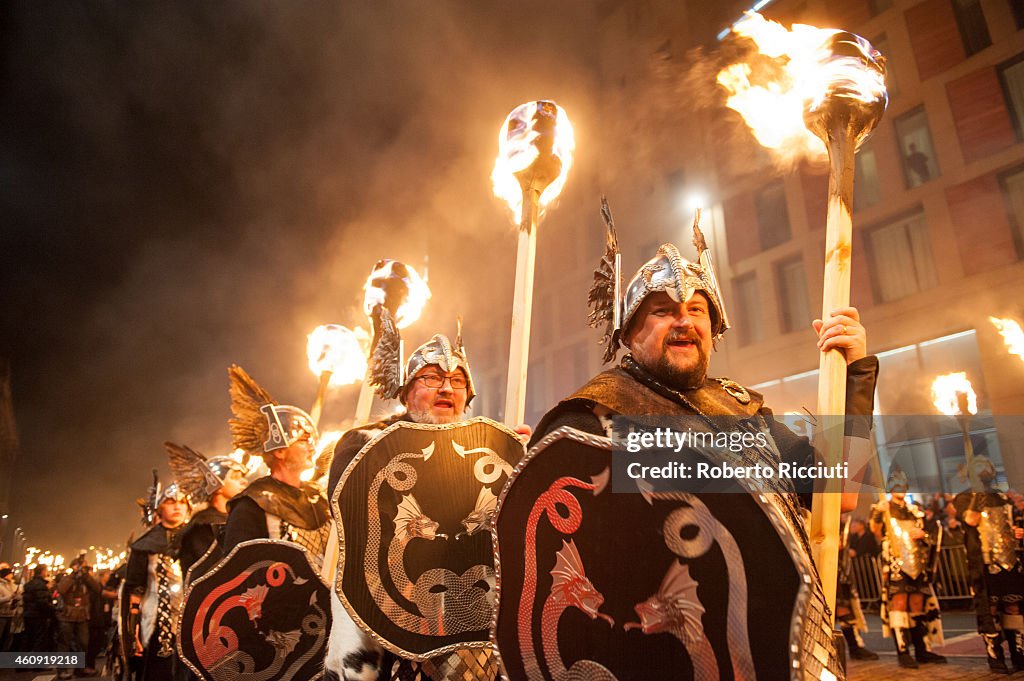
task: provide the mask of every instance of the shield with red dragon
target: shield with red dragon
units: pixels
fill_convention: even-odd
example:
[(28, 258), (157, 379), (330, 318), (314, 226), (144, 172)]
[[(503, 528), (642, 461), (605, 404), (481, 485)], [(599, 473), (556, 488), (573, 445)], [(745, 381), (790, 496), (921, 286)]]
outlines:
[(309, 681), (321, 678), (330, 624), (330, 590), (321, 580), (305, 551), (297, 545), (286, 541), (259, 539), (241, 543), (210, 571), (195, 578), (188, 588), (180, 619), (177, 640), (179, 656), (203, 681), (232, 681), (244, 679), (261, 679), (265, 681)]
[(652, 679), (744, 680), (834, 680), (840, 675), (833, 650), (831, 632), (806, 550), (792, 525), (783, 495), (751, 493), (745, 486), (723, 493), (684, 493), (643, 483), (634, 489), (611, 491), (610, 476), (613, 460), (612, 441), (565, 427), (552, 432), (537, 444), (517, 467), (502, 494), (494, 525), (498, 602), (493, 637), (504, 673), (513, 681), (648, 681)]
[(355, 621), (389, 650), (405, 658), (421, 661), (462, 649), (476, 648), (489, 649), (489, 630), (493, 616), (494, 569), (490, 530), (498, 495), (512, 470), (526, 452), (520, 438), (508, 428), (482, 416), (458, 423), (433, 425), (400, 421), (387, 428), (364, 446), (344, 471), (332, 500), (334, 516), (343, 519), (338, 529), (341, 557), (336, 588), (341, 601)]

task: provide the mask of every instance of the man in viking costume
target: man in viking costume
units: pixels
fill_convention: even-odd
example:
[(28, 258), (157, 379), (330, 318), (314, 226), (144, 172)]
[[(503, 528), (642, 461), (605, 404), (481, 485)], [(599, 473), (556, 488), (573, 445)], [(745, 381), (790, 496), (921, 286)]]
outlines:
[(235, 448), (240, 448), (251, 456), (262, 456), (270, 470), (270, 474), (253, 482), (240, 494), (227, 502), (228, 518), (225, 526), (223, 554), (227, 555), (238, 544), (248, 540), (264, 538), (290, 541), (303, 547), (318, 567), (322, 564), (330, 531), (330, 517), (328, 503), (319, 488), (300, 479), (301, 473), (312, 466), (318, 435), (317, 430), (310, 416), (298, 407), (279, 404), (240, 367), (234, 365), (229, 369), (232, 418), (229, 422)]
[[(932, 586), (941, 539), (941, 529), (935, 520), (926, 521), (924, 510), (905, 498), (909, 485), (907, 475), (897, 466), (893, 466), (886, 483), (890, 500), (878, 502), (873, 508), (870, 522), (871, 530), (883, 540), (883, 569), (882, 606), (883, 633), (892, 632), (898, 654), (898, 662), (901, 667), (916, 668), (922, 663), (946, 663), (946, 657), (930, 652), (931, 643), (942, 644), (942, 635), (938, 602)], [(909, 647), (913, 642), (914, 656), (910, 656)]]
[(973, 588), (978, 631), (984, 637), (990, 670), (1006, 674), (1012, 673), (1006, 663), (1001, 640), (1006, 638), (1013, 667), (1016, 672), (1024, 671), (1024, 615), (1021, 610), (1024, 599), (1024, 568), (1019, 550), (1024, 531), (1019, 518), (1015, 518), (1013, 503), (1007, 495), (993, 487), (996, 476), (994, 465), (986, 456), (977, 455), (971, 462), (971, 478), (978, 490), (959, 493), (953, 502), (964, 523), (968, 566)]
[[(387, 322), (387, 311), (382, 309), (387, 330), (380, 336), (371, 359), (371, 378), (381, 399), (399, 399), (406, 411), (381, 421), (349, 430), (337, 444), (332, 461), (328, 488), (333, 495), (345, 469), (363, 447), (389, 426), (399, 421), (428, 424), (455, 423), (466, 419), (466, 409), (475, 395), (468, 357), (461, 339), (461, 326), (454, 343), (446, 335), (436, 334), (412, 354), (402, 373), (393, 329)], [(491, 662), (480, 666), (473, 655), (461, 656), (456, 653), (421, 662), (404, 659), (384, 650), (355, 626), (334, 595), (333, 626), (326, 666), (329, 673), (336, 674), (343, 680), (377, 678), (399, 681), (440, 681), (447, 678), (472, 679), (494, 679), (498, 668)]]
[(168, 453), (170, 466), (179, 485), (188, 495), (193, 504), (193, 516), (181, 533), (179, 557), (182, 575), (188, 579), (190, 569), (202, 558), (218, 560), (227, 518), (227, 502), (246, 488), (248, 484), (246, 467), (229, 456), (219, 456), (208, 459), (200, 453), (186, 446), (165, 441), (164, 446)]
[(157, 489), (154, 501), (156, 524), (131, 544), (123, 590), (129, 613), (126, 624), (131, 631), (122, 633), (126, 641), (135, 648), (135, 653), (143, 656), (141, 675), (142, 681), (164, 681), (184, 678), (185, 671), (175, 655), (175, 630), (182, 597), (182, 577), (177, 558), (181, 530), (187, 520), (190, 507), (188, 498), (176, 483), (172, 483), (161, 491)]
[[(620, 345), (628, 351), (617, 367), (602, 372), (547, 412), (537, 426), (530, 447), (558, 428), (568, 426), (585, 433), (613, 437), (612, 416), (671, 417), (697, 416), (711, 423), (715, 417), (734, 416), (753, 421), (770, 434), (768, 446), (751, 453), (758, 463), (776, 468), (780, 461), (808, 465), (815, 461), (815, 451), (810, 442), (776, 421), (760, 395), (729, 379), (707, 376), (710, 352), (730, 326), (710, 254), (699, 229), (699, 212), (693, 226), (697, 260), (692, 262), (684, 258), (676, 246), (667, 242), (633, 277), (620, 298), (618, 241), (608, 204), (603, 202), (602, 213), (607, 229), (607, 247), (589, 296), (591, 326), (606, 324), (604, 362), (614, 361)], [(877, 358), (866, 356), (866, 336), (856, 308), (835, 309), (829, 319), (813, 321), (820, 351), (840, 350), (847, 360), (847, 415), (871, 416), (878, 363)], [(827, 631), (827, 605), (812, 562), (801, 501), (787, 479), (787, 489), (773, 496), (783, 510), (791, 543), (802, 547), (800, 559), (814, 576), (807, 620), (815, 630)], [(801, 644), (801, 650), (793, 652), (791, 667), (827, 670), (836, 677), (842, 675), (834, 643), (826, 634), (814, 645)], [(774, 626), (761, 621), (742, 634), (750, 636), (750, 650), (757, 650), (756, 638)], [(771, 568), (756, 563), (752, 552), (747, 573)], [(862, 433), (851, 433), (849, 423), (845, 434), (868, 438), (869, 419)], [(789, 613), (777, 626), (789, 630)], [(700, 617), (708, 621), (717, 615), (710, 611)], [(786, 645), (787, 650), (774, 651), (784, 658), (791, 654)]]

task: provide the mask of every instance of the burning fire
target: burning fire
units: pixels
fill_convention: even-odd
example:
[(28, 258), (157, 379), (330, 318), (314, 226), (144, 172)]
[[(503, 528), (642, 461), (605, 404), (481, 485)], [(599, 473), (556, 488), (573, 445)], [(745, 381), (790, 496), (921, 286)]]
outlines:
[(949, 416), (956, 416), (965, 415), (963, 411), (964, 405), (969, 414), (973, 415), (977, 413), (977, 397), (965, 372), (956, 372), (936, 377), (932, 385), (932, 395), (933, 403), (940, 412)]
[(821, 139), (808, 128), (808, 118), (814, 118), (837, 103), (850, 108), (855, 115), (862, 110), (875, 121), (854, 121), (865, 129), (854, 131), (857, 143), (863, 142), (887, 104), (884, 59), (864, 38), (835, 29), (824, 29), (794, 23), (791, 30), (754, 12), (750, 12), (731, 28), (738, 35), (752, 40), (759, 51), (748, 62), (733, 64), (719, 72), (717, 80), (728, 92), (727, 106), (740, 113), (760, 144), (775, 151), (780, 158), (791, 161), (803, 157), (823, 157), (827, 149)]
[(415, 322), (419, 317), (427, 301), (431, 296), (431, 292), (426, 282), (412, 267), (398, 261), (383, 258), (376, 265), (364, 285), (364, 311), (369, 317), (377, 305), (384, 305), (392, 311), (397, 327), (402, 330)]
[(994, 324), (1001, 335), (1010, 353), (1016, 355), (1024, 361), (1024, 332), (1019, 323), (1014, 320), (1007, 318), (1002, 318), (990, 317), (990, 321)]
[(507, 203), (517, 223), (522, 220), (523, 187), (518, 176), (528, 169), (544, 153), (554, 157), (560, 165), (557, 176), (547, 179), (550, 183), (541, 192), (539, 200), (541, 211), (559, 196), (562, 190), (571, 167), (575, 143), (573, 127), (564, 109), (552, 101), (541, 100), (521, 104), (509, 114), (499, 132), (498, 144), (499, 150), (491, 176), (494, 194)]
[(356, 334), (344, 326), (329, 324), (317, 327), (308, 337), (307, 352), (310, 370), (318, 377), (325, 372), (331, 372), (330, 385), (339, 386), (361, 381), (365, 375), (367, 366), (366, 358)]

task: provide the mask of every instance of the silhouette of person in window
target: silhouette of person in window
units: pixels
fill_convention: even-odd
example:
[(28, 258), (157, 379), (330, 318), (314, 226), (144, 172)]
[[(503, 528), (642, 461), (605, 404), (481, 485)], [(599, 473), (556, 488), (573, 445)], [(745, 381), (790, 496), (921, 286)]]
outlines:
[(930, 178), (930, 172), (928, 164), (929, 159), (927, 155), (918, 150), (916, 144), (912, 143), (909, 146), (909, 152), (906, 158), (906, 163), (909, 170), (915, 175), (917, 179), (911, 178), (912, 186), (916, 186), (927, 182)]

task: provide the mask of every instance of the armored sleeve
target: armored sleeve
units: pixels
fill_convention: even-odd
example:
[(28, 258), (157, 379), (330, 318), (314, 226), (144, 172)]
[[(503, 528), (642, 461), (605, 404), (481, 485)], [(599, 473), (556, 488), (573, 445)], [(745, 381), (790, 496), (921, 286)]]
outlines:
[(253, 499), (244, 496), (233, 499), (225, 529), (223, 555), (227, 555), (239, 543), (252, 539), (269, 538), (265, 513)]
[(569, 400), (560, 405), (553, 413), (543, 419), (529, 440), (528, 448), (535, 446), (542, 438), (560, 427), (568, 426), (589, 434), (602, 436), (606, 434), (599, 419), (593, 411), (593, 403), (586, 400)]

